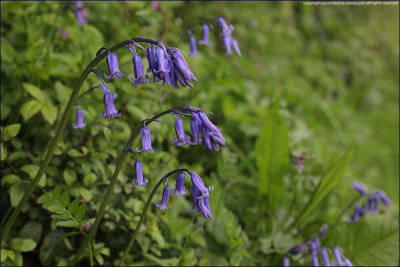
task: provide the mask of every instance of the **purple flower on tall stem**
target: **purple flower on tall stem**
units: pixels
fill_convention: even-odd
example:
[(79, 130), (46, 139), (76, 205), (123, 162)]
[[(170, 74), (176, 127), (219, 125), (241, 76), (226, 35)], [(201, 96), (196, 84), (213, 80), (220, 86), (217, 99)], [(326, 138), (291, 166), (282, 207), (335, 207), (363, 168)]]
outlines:
[(198, 202), (199, 208), (203, 215), (205, 219), (212, 219), (211, 212), (209, 204), (209, 200), (207, 196), (203, 197), (198, 198)]
[(384, 204), (388, 206), (392, 204), (392, 202), (383, 191), (378, 191), (377, 194), (379, 198)]
[(112, 118), (119, 117), (122, 115), (116, 109), (114, 103), (115, 98), (116, 100), (117, 94), (112, 94), (108, 89), (105, 84), (101, 84), (100, 87), (103, 91), (104, 95), (104, 101), (105, 105), (103, 114), (100, 114), (103, 119), (108, 118)]
[(193, 119), (192, 119), (190, 124), (191, 128), (192, 136), (193, 140), (191, 141), (190, 142), (191, 145), (195, 145), (203, 143), (202, 142), (200, 138), (200, 127), (201, 123), (199, 118), (195, 118), (199, 116), (197, 114), (193, 112), (192, 115)]
[(171, 209), (171, 204), (168, 208), (167, 205), (167, 204), (171, 191), (171, 189), (167, 182), (167, 184), (164, 187), (162, 196), (162, 200), (158, 203), (154, 202), (154, 204), (162, 210), (165, 209)]
[(336, 262), (338, 266), (342, 266), (343, 265), (342, 256), (341, 258), (341, 253), (338, 247), (335, 246), (333, 249), (333, 253), (336, 260)]
[(190, 52), (189, 56), (194, 56), (199, 55), (199, 52), (197, 50), (195, 37), (194, 36), (190, 36), (189, 40), (190, 46)]
[(200, 45), (205, 45), (207, 46), (211, 44), (209, 38), (209, 25), (208, 27), (207, 23), (204, 23), (202, 27), (202, 38), (204, 38), (197, 43)]
[(193, 208), (191, 207), (189, 207), (189, 210), (192, 211), (196, 212), (200, 212), (200, 209), (198, 204), (199, 190), (196, 188), (198, 187), (192, 186), (192, 192), (191, 190), (192, 194), (193, 204)]
[(156, 72), (160, 72), (163, 74), (168, 73), (169, 71), (168, 66), (166, 63), (167, 59), (168, 60), (165, 55), (164, 49), (160, 47), (156, 49), (157, 65), (158, 69), (154, 71)]
[(179, 172), (177, 178), (174, 191), (171, 193), (175, 193), (173, 194), (183, 196), (187, 193), (187, 189), (185, 190), (184, 182), (185, 180), (185, 173), (183, 172)]
[(143, 178), (143, 172), (142, 167), (143, 169), (142, 161), (141, 163), (138, 159), (135, 161), (134, 168), (135, 168), (136, 180), (134, 184), (132, 183), (130, 184), (132, 188), (133, 186), (134, 185), (145, 186), (148, 182), (148, 180)]
[(120, 78), (126, 76), (120, 72), (119, 68), (117, 55), (112, 53), (109, 53), (106, 59), (108, 67), (110, 74), (110, 76), (109, 76), (105, 74), (104, 77), (107, 79)]
[(361, 184), (357, 181), (353, 183), (351, 187), (353, 189), (357, 190), (361, 195), (365, 195), (366, 193), (365, 189), (362, 188)]
[(175, 69), (175, 74), (176, 78), (184, 87), (188, 85), (192, 87), (194, 87), (193, 86), (190, 81), (198, 81), (191, 71), (185, 59), (178, 50), (174, 50), (171, 54), (172, 55), (172, 59)]
[(172, 143), (179, 146), (188, 144), (190, 141), (190, 137), (184, 134), (184, 128), (182, 120), (183, 119), (180, 119), (178, 115), (172, 114), (176, 117), (174, 125), (175, 125), (175, 130), (177, 137), (178, 138), (173, 138)]
[(147, 79), (145, 79), (144, 72), (144, 66), (142, 62), (142, 60), (140, 56), (136, 51), (136, 49), (134, 45), (126, 45), (126, 46), (134, 55), (132, 59), (133, 65), (134, 74), (135, 78), (131, 76), (133, 83), (130, 83), (134, 86), (147, 83)]
[(76, 123), (73, 123), (72, 126), (74, 129), (80, 128), (84, 128), (86, 126), (86, 122), (84, 122), (84, 115), (83, 110), (78, 107), (77, 109), (76, 116)]
[(142, 143), (142, 147), (139, 151), (136, 147), (137, 152), (143, 152), (143, 151), (155, 153), (158, 151), (153, 151), (153, 149), (151, 143), (151, 136), (150, 131), (145, 125), (141, 130), (141, 137)]
[(231, 44), (232, 44), (231, 39), (231, 35), (229, 34), (224, 34), (223, 33), (222, 38), (223, 45), (226, 51), (225, 55), (232, 55)]
[(288, 257), (284, 256), (283, 259), (283, 266), (285, 267), (289, 267), (290, 265), (290, 261)]
[(222, 17), (218, 17), (217, 20), (223, 32), (229, 30), (229, 28), (224, 18)]

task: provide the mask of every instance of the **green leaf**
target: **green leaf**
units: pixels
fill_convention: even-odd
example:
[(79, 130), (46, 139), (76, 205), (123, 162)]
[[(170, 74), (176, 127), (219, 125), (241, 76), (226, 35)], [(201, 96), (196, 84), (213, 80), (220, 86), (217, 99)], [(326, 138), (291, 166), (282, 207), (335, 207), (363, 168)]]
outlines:
[(300, 224), (304, 219), (308, 217), (310, 213), (316, 209), (328, 195), (339, 183), (342, 177), (348, 163), (352, 155), (352, 151), (350, 151), (336, 162), (332, 168), (322, 177), (317, 187), (310, 198), (307, 204), (302, 211), (297, 219), (294, 224)]
[(51, 212), (58, 214), (62, 214), (66, 211), (64, 209), (59, 203), (55, 202), (55, 203), (47, 207), (47, 209)]
[(83, 154), (77, 150), (75, 149), (69, 149), (71, 150), (67, 151), (67, 154), (72, 157), (79, 157), (83, 156)]
[(1, 143), (1, 161), (5, 159), (6, 158), (6, 154), (5, 149), (3, 146), (3, 143)]
[(66, 221), (60, 221), (56, 222), (56, 225), (62, 227), (77, 227), (80, 225), (76, 223), (76, 222), (72, 220), (68, 220)]
[(23, 86), (25, 90), (37, 100), (42, 103), (46, 103), (46, 101), (48, 97), (46, 97), (46, 93), (44, 92), (39, 88), (34, 85), (26, 83), (23, 83)]
[(41, 204), (48, 202), (52, 200), (51, 197), (46, 194), (44, 194), (40, 196), (37, 200), (38, 203)]
[(61, 190), (60, 186), (57, 185), (53, 190), (52, 193), (52, 197), (54, 200), (58, 200), (60, 196), (61, 192)]
[(12, 125), (7, 125), (2, 131), (2, 139), (3, 141), (7, 141), (16, 136), (18, 133), (21, 127), (21, 124), (10, 124)]
[(59, 200), (60, 204), (64, 207), (67, 207), (69, 203), (69, 195), (67, 191), (64, 191)]
[(15, 255), (14, 251), (10, 250), (7, 251), (7, 256), (13, 261), (15, 261)]
[(89, 173), (87, 174), (86, 174), (83, 180), (84, 185), (89, 185), (93, 183), (94, 181), (95, 183), (96, 177), (97, 176), (93, 173)]
[[(22, 167), (21, 170), (22, 171), (26, 172), (31, 177), (29, 178), (34, 179), (39, 169), (39, 166), (31, 164), (29, 164)], [(46, 174), (43, 174), (39, 182), (39, 185), (43, 187), (46, 185)]]
[(46, 105), (42, 105), (41, 112), (46, 121), (47, 121), (51, 124), (53, 124), (57, 117), (58, 111), (56, 107), (51, 105), (45, 104)]
[(283, 118), (278, 111), (277, 102), (274, 107), (268, 111), (259, 133), (255, 148), (256, 158), (256, 163), (259, 170), (259, 175), (258, 190), (259, 196), (262, 200), (261, 205), (263, 210), (267, 209), (274, 211), (276, 211), (284, 189), (284, 173), (289, 163), (289, 139), (286, 127)]
[(1, 262), (4, 262), (7, 258), (7, 250), (3, 249), (1, 249)]
[(38, 102), (35, 100), (31, 100), (27, 102), (21, 107), (20, 112), (24, 119), (26, 121), (34, 115), (39, 111), (42, 105)]
[(10, 197), (11, 205), (12, 207), (16, 207), (23, 196), (26, 190), (28, 189), (29, 185), (30, 184), (22, 183), (14, 183), (11, 188), (10, 191)]
[(75, 182), (77, 177), (75, 172), (72, 170), (64, 170), (63, 175), (65, 181), (67, 185), (71, 185), (74, 181)]
[(25, 226), (21, 229), (20, 236), (22, 238), (27, 238), (32, 240), (37, 243), (38, 243), (41, 237), (42, 231), (42, 224), (36, 221), (29, 221), (28, 223), (24, 225)]
[(81, 195), (86, 201), (90, 201), (92, 198), (92, 193), (88, 190), (85, 188), (81, 187), (80, 186), (79, 191)]
[(65, 245), (63, 239), (63, 235), (64, 235), (63, 231), (59, 230), (55, 230), (57, 231), (51, 232), (49, 233), (44, 240), (44, 241), (39, 251), (39, 258), (43, 266), (44, 265), (50, 265), (54, 263), (55, 257), (61, 253), (65, 250)]
[(17, 176), (13, 174), (8, 174), (10, 175), (7, 175), (1, 178), (1, 185), (6, 184), (4, 183), (8, 183), (12, 184), (18, 182), (20, 182), (20, 178)]
[(79, 222), (81, 222), (84, 217), (85, 217), (86, 211), (86, 204), (82, 204), (82, 206), (81, 204), (76, 214), (75, 219)]
[(68, 212), (74, 216), (76, 217), (76, 213), (78, 210), (79, 205), (79, 201), (80, 200), (76, 199), (75, 200), (71, 202), (68, 206)]
[(11, 248), (15, 250), (23, 252), (27, 252), (33, 250), (36, 246), (36, 242), (30, 239), (14, 238), (11, 242)]

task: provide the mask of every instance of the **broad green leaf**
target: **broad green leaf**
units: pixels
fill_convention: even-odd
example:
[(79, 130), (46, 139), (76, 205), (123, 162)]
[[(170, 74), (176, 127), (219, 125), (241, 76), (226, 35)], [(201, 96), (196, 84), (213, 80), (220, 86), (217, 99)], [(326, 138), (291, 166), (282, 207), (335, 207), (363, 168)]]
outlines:
[(83, 154), (77, 150), (75, 149), (71, 149), (67, 151), (67, 154), (72, 157), (79, 157), (83, 156)]
[(1, 249), (1, 262), (4, 262), (7, 258), (7, 250), (5, 249)]
[[(30, 164), (23, 166), (21, 169), (21, 171), (28, 173), (31, 179), (34, 179), (36, 175), (40, 168), (39, 166), (31, 164)], [(39, 185), (43, 187), (46, 185), (46, 174), (43, 174), (39, 182)]]
[(89, 185), (93, 183), (94, 181), (95, 183), (96, 177), (97, 176), (93, 173), (89, 173), (87, 174), (86, 174), (83, 180), (84, 185)]
[(61, 194), (61, 190), (60, 186), (57, 185), (53, 190), (52, 193), (52, 197), (54, 200), (58, 200)]
[(65, 251), (65, 245), (63, 239), (63, 235), (64, 235), (63, 231), (59, 230), (55, 230), (57, 231), (51, 232), (49, 233), (44, 240), (39, 252), (39, 258), (43, 266), (44, 265), (50, 265), (55, 262), (54, 261), (56, 256)]
[(74, 181), (75, 182), (77, 177), (75, 172), (72, 170), (64, 170), (63, 175), (65, 181), (67, 185), (71, 185)]
[(267, 208), (272, 211), (276, 211), (284, 189), (284, 173), (289, 163), (289, 139), (286, 127), (283, 118), (278, 111), (278, 105), (276, 102), (275, 106), (268, 111), (260, 130), (258, 138), (255, 146), (256, 160), (257, 166), (259, 170), (258, 193), (262, 201), (261, 205), (263, 210)]
[(2, 131), (2, 139), (3, 141), (7, 141), (16, 136), (18, 133), (21, 127), (21, 124), (10, 124), (12, 125), (7, 125)]
[(42, 105), (38, 102), (35, 100), (31, 100), (22, 105), (20, 112), (24, 119), (26, 121), (34, 115), (39, 111)]
[(59, 200), (60, 204), (64, 207), (67, 207), (69, 203), (69, 195), (67, 191), (64, 191), (61, 196)]
[(11, 188), (10, 191), (10, 197), (11, 205), (12, 207), (16, 207), (23, 196), (26, 190), (28, 189), (29, 185), (30, 184), (24, 183), (14, 183)]
[(23, 252), (27, 252), (33, 250), (36, 246), (36, 242), (30, 239), (17, 238), (13, 238), (15, 239), (11, 240), (11, 248), (15, 250)]
[(48, 104), (44, 104), (43, 106), (42, 104), (41, 112), (46, 121), (47, 121), (52, 125), (56, 119), (57, 117), (58, 111), (56, 107)]
[(46, 93), (41, 90), (41, 89), (34, 85), (26, 83), (23, 83), (23, 86), (26, 91), (37, 100), (42, 103), (46, 103), (46, 100), (48, 100), (48, 97), (46, 97)]
[(77, 227), (80, 225), (76, 223), (76, 222), (72, 220), (68, 220), (66, 221), (59, 221), (55, 224), (58, 226), (63, 227)]
[(13, 174), (8, 174), (10, 175), (7, 175), (1, 178), (1, 183), (2, 185), (6, 183), (8, 183), (12, 184), (20, 181), (20, 178), (17, 176)]
[(15, 254), (13, 250), (8, 250), (7, 252), (7, 256), (13, 261), (15, 261)]
[(90, 201), (92, 198), (92, 193), (90, 191), (83, 187), (81, 187), (80, 186), (79, 191), (81, 195), (86, 201)]
[(63, 214), (65, 212), (64, 208), (59, 204), (60, 203), (54, 202), (55, 203), (51, 205), (46, 208), (51, 212), (59, 214)]
[(20, 236), (22, 238), (27, 238), (32, 240), (37, 243), (38, 243), (41, 237), (42, 232), (42, 228), (43, 228), (42, 224), (36, 221), (29, 221), (28, 223), (24, 225), (25, 226), (21, 229)]
[(81, 204), (83, 205), (80, 205), (76, 214), (75, 219), (79, 222), (81, 222), (84, 217), (85, 217), (86, 211), (86, 204)]
[(315, 210), (335, 187), (339, 184), (347, 165), (352, 155), (352, 151), (350, 151), (335, 163), (333, 167), (322, 177), (317, 187), (310, 198), (310, 199), (294, 223), (300, 224), (303, 220), (309, 216), (311, 212)]
[(76, 216), (76, 211), (77, 213), (79, 205), (79, 201), (80, 200), (76, 199), (75, 200), (71, 202), (68, 206), (68, 212), (74, 216)]

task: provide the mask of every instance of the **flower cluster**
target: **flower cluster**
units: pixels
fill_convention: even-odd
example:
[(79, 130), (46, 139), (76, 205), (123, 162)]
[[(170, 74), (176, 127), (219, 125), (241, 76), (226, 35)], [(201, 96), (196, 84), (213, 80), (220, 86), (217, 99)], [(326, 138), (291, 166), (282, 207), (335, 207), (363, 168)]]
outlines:
[[(216, 19), (221, 29), (222, 42), (226, 52), (225, 55), (232, 55), (232, 48), (238, 56), (242, 56), (236, 39), (232, 37), (232, 33), (234, 29), (234, 26), (228, 25), (223, 17), (217, 17)], [(210, 26), (209, 28), (210, 21), (204, 21), (201, 28), (202, 34), (202, 39), (197, 43), (200, 45), (204, 45), (209, 46), (211, 43), (209, 39)], [(196, 40), (192, 32), (193, 31), (189, 31), (189, 38), (190, 52), (189, 56), (194, 56), (199, 54), (198, 50), (197, 52)]]
[[(304, 244), (299, 244), (295, 246), (288, 250), (287, 254), (283, 257), (283, 266), (290, 266), (290, 261), (288, 255), (296, 255), (300, 254), (304, 251), (306, 246), (308, 247), (308, 253), (310, 256), (310, 261), (312, 266), (319, 266), (319, 256), (321, 259), (322, 266), (353, 266), (350, 260), (343, 256), (343, 252), (341, 248), (336, 246), (322, 246), (319, 239), (325, 235), (327, 228), (326, 223), (321, 229), (318, 235), (313, 237), (305, 242)], [(334, 259), (330, 260), (329, 253)]]
[[(213, 190), (212, 186), (207, 188), (204, 184), (203, 180), (193, 171), (187, 170), (187, 173), (191, 176), (192, 190), (193, 207), (189, 207), (189, 210), (196, 212), (201, 212), (205, 219), (212, 219), (209, 199), (209, 191)], [(168, 206), (167, 204), (170, 194), (171, 194), (171, 189), (166, 179), (163, 180), (164, 187), (161, 202), (154, 202), (154, 204), (162, 210), (165, 209), (170, 209), (172, 205)], [(175, 184), (175, 188), (172, 193), (176, 195), (183, 196), (187, 193), (187, 191), (184, 186), (185, 176), (185, 172), (182, 171), (178, 173), (177, 179)]]
[[(184, 87), (188, 86), (193, 87), (192, 81), (197, 81), (197, 78), (194, 76), (185, 59), (177, 48), (167, 48), (160, 42), (156, 45), (151, 45), (150, 43), (145, 53), (148, 61), (149, 66), (147, 69), (147, 74), (144, 74), (144, 66), (141, 57), (137, 52), (135, 46), (141, 47), (144, 51), (144, 48), (132, 41), (132, 44), (126, 45), (126, 46), (133, 54), (134, 77), (131, 76), (133, 87), (142, 84), (158, 82), (162, 81), (163, 85), (171, 85), (177, 89), (179, 89), (179, 84)], [(148, 73), (152, 73), (153, 78), (149, 78)]]
[(350, 218), (349, 222), (354, 222), (358, 221), (361, 217), (368, 213), (379, 213), (379, 202), (381, 201), (387, 206), (391, 206), (392, 202), (383, 191), (380, 190), (376, 192), (371, 193), (367, 193), (365, 189), (362, 187), (360, 183), (356, 181), (352, 184), (351, 188), (356, 190), (357, 191), (362, 195), (360, 196), (365, 196), (368, 198), (367, 199), (362, 206), (357, 203), (355, 203), (355, 207), (354, 212)]

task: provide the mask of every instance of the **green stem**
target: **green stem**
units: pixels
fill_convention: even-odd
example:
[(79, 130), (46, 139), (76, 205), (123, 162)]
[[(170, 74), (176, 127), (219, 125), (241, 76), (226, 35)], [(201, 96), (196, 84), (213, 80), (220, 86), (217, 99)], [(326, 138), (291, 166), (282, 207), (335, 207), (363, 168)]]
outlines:
[[(105, 195), (102, 202), (94, 223), (88, 235), (86, 236), (72, 262), (72, 265), (75, 265), (87, 245), (87, 243), (91, 241), (95, 235), (98, 227), (102, 218), (104, 214), (107, 203), (111, 195), (113, 188), (118, 176), (121, 169), (124, 161), (129, 153), (126, 149), (130, 148), (142, 129), (142, 126), (140, 126), (132, 133), (131, 137), (126, 144), (123, 149), (118, 160), (117, 159), (116, 166), (110, 184), (109, 184)], [(155, 116), (150, 119), (146, 120), (146, 124), (148, 125), (162, 116), (170, 113), (177, 109), (178, 110), (186, 110), (191, 111), (183, 106), (182, 108), (176, 108), (167, 110)]]
[[(64, 113), (61, 119), (61, 123), (57, 129), (55, 135), (50, 144), (45, 158), (40, 167), (40, 168), (32, 182), (30, 186), (27, 190), (17, 206), (13, 212), (2, 230), (2, 240), (6, 241), (10, 230), (19, 214), (21, 211), (23, 206), (30, 197), (40, 180), (47, 168), (51, 160), (57, 145), (61, 137), (70, 116), (74, 102), (83, 84), (91, 70), (101, 62), (108, 54), (108, 52), (104, 52), (93, 59), (82, 73), (80, 77), (75, 84), (73, 91), (65, 109)], [(130, 43), (129, 39), (110, 48), (110, 53)], [(157, 43), (153, 40), (142, 38), (134, 38), (133, 41), (138, 42), (144, 42), (153, 44)], [(125, 155), (123, 158), (127, 156)]]
[(93, 267), (93, 256), (91, 243), (90, 241), (88, 245), (89, 249), (89, 253), (90, 257), (89, 256), (90, 260), (90, 266)]
[(162, 178), (160, 180), (155, 186), (150, 194), (149, 198), (148, 198), (146, 203), (139, 221), (133, 234), (132, 235), (128, 245), (126, 249), (125, 250), (124, 254), (118, 265), (121, 266), (124, 262), (125, 259), (129, 253), (132, 247), (140, 228), (144, 220), (146, 213), (155, 194), (157, 190), (161, 184), (164, 180), (165, 179), (174, 174), (179, 172), (188, 171), (187, 169), (177, 169), (173, 171), (172, 171), (167, 174)]

